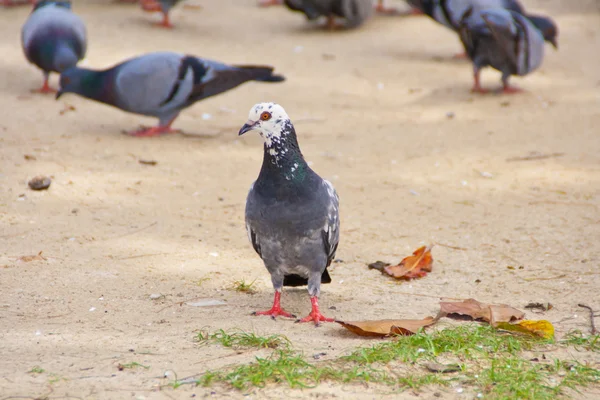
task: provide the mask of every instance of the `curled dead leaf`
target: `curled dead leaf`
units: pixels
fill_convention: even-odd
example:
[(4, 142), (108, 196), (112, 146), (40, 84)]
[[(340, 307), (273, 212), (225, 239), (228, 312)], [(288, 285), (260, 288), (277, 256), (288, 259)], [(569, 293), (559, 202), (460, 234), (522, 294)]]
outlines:
[(24, 262), (41, 261), (39, 260), (45, 261), (48, 259), (42, 255), (42, 251), (41, 251), (36, 255), (24, 256), (18, 257), (18, 260)]
[(524, 317), (524, 313), (510, 306), (501, 304), (497, 305), (482, 303), (474, 299), (468, 299), (461, 302), (440, 302), (440, 311), (436, 319), (446, 317), (456, 319), (464, 319), (461, 317), (467, 317), (473, 320), (482, 320), (489, 323), (493, 326), (501, 322), (509, 322), (519, 320)]
[(506, 322), (500, 322), (496, 324), (496, 328), (505, 330), (513, 332), (517, 332), (539, 337), (546, 339), (552, 339), (554, 336), (554, 327), (549, 321), (545, 320), (524, 320), (517, 323), (513, 324)]
[(433, 324), (437, 321), (432, 317), (427, 317), (421, 320), (396, 320), (392, 319), (380, 320), (352, 321), (335, 321), (355, 334), (362, 336), (381, 337), (392, 335), (411, 335), (417, 333), (422, 328)]
[(412, 255), (404, 258), (398, 265), (392, 266), (387, 266), (383, 268), (383, 272), (397, 279), (403, 279), (407, 280), (424, 277), (427, 273), (432, 271), (432, 267), (433, 259), (431, 253), (432, 245), (427, 246), (423, 246), (414, 251)]

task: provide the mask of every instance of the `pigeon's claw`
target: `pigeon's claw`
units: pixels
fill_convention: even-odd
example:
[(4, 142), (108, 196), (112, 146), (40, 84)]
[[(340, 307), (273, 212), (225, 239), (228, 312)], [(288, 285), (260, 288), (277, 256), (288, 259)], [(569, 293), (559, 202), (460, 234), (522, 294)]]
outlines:
[(314, 321), (315, 326), (320, 326), (320, 322), (335, 322), (335, 319), (326, 317), (322, 315), (319, 309), (317, 297), (313, 296), (311, 298), (312, 310), (310, 314), (306, 317), (296, 321), (296, 322), (301, 323), (305, 322)]
[(41, 88), (35, 89), (31, 91), (34, 93), (40, 93), (44, 94), (55, 93), (57, 92), (57, 90), (49, 86), (48, 78), (46, 77), (43, 84)]
[(276, 290), (275, 292), (273, 305), (272, 308), (266, 311), (253, 312), (252, 315), (258, 316), (261, 315), (269, 315), (274, 320), (277, 316), (281, 316), (289, 318), (296, 318), (296, 316), (292, 314), (287, 312), (281, 308), (280, 302), (281, 292)]
[(518, 87), (513, 86), (509, 86), (508, 84), (503, 86), (502, 93), (507, 94), (513, 94), (520, 93), (524, 92), (524, 90)]
[(169, 133), (180, 133), (180, 131), (175, 129), (170, 128), (170, 126), (158, 126), (156, 127), (142, 127), (136, 130), (126, 132), (127, 135), (138, 137), (151, 137)]

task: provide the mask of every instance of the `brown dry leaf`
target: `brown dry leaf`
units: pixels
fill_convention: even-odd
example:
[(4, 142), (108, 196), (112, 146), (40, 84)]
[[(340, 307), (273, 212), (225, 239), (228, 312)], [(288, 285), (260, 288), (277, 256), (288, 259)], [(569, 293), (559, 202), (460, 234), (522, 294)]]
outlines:
[(357, 335), (364, 336), (374, 336), (379, 337), (388, 336), (392, 334), (405, 335), (411, 335), (417, 333), (420, 328), (434, 324), (436, 322), (433, 317), (427, 317), (421, 320), (395, 320), (391, 319), (381, 320), (353, 321), (343, 322), (345, 321), (335, 321)]
[(509, 331), (518, 332), (540, 337), (547, 339), (552, 339), (554, 336), (554, 327), (549, 321), (545, 320), (524, 320), (514, 324), (506, 322), (501, 322), (496, 325), (496, 329), (497, 328)]
[(408, 280), (416, 278), (424, 277), (427, 273), (432, 271), (432, 267), (433, 259), (431, 255), (431, 251), (433, 244), (429, 246), (423, 246), (413, 252), (413, 255), (405, 258), (397, 265), (384, 267), (383, 271), (389, 275), (397, 279), (404, 279)]
[(524, 313), (514, 308), (507, 305), (492, 305), (480, 302), (474, 299), (468, 299), (461, 302), (440, 302), (440, 311), (436, 319), (446, 317), (458, 319), (462, 316), (469, 317), (474, 320), (482, 320), (493, 325), (502, 322), (508, 322), (523, 319)]
[(27, 262), (43, 260), (44, 261), (48, 259), (43, 256), (42, 255), (42, 251), (41, 251), (36, 255), (26, 256), (22, 256), (17, 259), (20, 261)]
[(150, 160), (140, 159), (137, 161), (141, 164), (146, 165), (153, 165), (151, 166), (157, 165), (158, 162), (155, 160)]

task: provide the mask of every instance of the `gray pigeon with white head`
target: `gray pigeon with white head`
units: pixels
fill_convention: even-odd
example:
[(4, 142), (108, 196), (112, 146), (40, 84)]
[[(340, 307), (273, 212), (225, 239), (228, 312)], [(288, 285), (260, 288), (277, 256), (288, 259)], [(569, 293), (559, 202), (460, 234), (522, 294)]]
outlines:
[(459, 26), (459, 34), (469, 57), (472, 61), (474, 70), (474, 85), (472, 91), (482, 93), (487, 91), (481, 88), (479, 76), (482, 67), (491, 66), (502, 73), (503, 92), (508, 93), (514, 93), (520, 91), (520, 89), (510, 86), (508, 80), (511, 75), (524, 76), (537, 69), (543, 61), (545, 40), (557, 47), (557, 27), (551, 19), (539, 16), (526, 17), (513, 11), (502, 9), (478, 10), (476, 15), (470, 10), (466, 12)]
[(85, 56), (87, 44), (86, 28), (82, 20), (71, 11), (71, 5), (69, 1), (52, 1), (44, 0), (38, 2), (22, 28), (21, 34), (23, 50), (27, 59), (41, 69), (44, 75), (44, 84), (38, 91), (44, 93), (55, 91), (47, 84), (50, 72), (61, 72), (74, 66)]
[(339, 240), (339, 202), (337, 194), (331, 183), (323, 179), (312, 170), (304, 159), (299, 147), (294, 126), (283, 108), (276, 103), (260, 103), (251, 108), (247, 122), (239, 131), (240, 135), (252, 130), (258, 131), (264, 141), (263, 163), (258, 177), (251, 187), (247, 197), (245, 216), (248, 236), (253, 247), (262, 259), (270, 274), (275, 293), (273, 308), (254, 315), (262, 315), (294, 317), (280, 307), (280, 297), (283, 286), (298, 286), (307, 284), (312, 306), (312, 313), (298, 322), (314, 321), (317, 326), (322, 321), (332, 322), (333, 319), (324, 317), (319, 310), (318, 301), (321, 283), (332, 282), (327, 270), (335, 256)]
[(344, 27), (349, 28), (356, 28), (366, 21), (373, 13), (373, 4), (372, 0), (284, 0), (284, 4), (291, 10), (296, 11), (303, 12), (308, 20), (315, 20), (322, 16), (327, 17), (327, 27), (331, 29), (341, 27), (336, 22), (336, 18), (341, 18), (344, 22)]
[(96, 70), (74, 67), (61, 74), (60, 87), (57, 98), (66, 93), (72, 93), (113, 106), (128, 112), (159, 118), (159, 126), (151, 128), (145, 128), (129, 133), (134, 136), (154, 136), (163, 133), (178, 132), (170, 128), (172, 123), (182, 110), (201, 100), (223, 93), (249, 81), (270, 82), (280, 82), (286, 80), (283, 76), (273, 74), (273, 67), (248, 65), (228, 65), (215, 61), (172, 52), (156, 52), (133, 58), (106, 70)]

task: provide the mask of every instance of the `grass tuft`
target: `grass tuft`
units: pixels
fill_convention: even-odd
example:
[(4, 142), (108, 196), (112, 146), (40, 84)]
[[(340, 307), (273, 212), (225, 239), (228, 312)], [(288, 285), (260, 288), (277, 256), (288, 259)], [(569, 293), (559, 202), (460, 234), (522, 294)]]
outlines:
[(37, 366), (32, 367), (30, 371), (28, 371), (28, 373), (33, 374), (41, 374), (45, 372), (45, 370), (39, 366), (35, 365)]
[(259, 336), (254, 333), (250, 333), (242, 331), (238, 331), (228, 332), (222, 329), (221, 329), (213, 333), (202, 332), (198, 333), (196, 338), (200, 344), (218, 343), (225, 347), (238, 348), (268, 348), (272, 349), (281, 348), (289, 348), (290, 344), (289, 340), (285, 336), (279, 335), (264, 336)]
[(568, 333), (559, 343), (562, 344), (575, 347), (578, 350), (590, 351), (595, 352), (600, 352), (600, 335), (598, 334), (590, 336), (586, 336), (580, 330), (575, 330)]
[(253, 282), (248, 283), (244, 280), (243, 279), (233, 282), (232, 286), (231, 286), (233, 290), (242, 293), (251, 294), (255, 294), (256, 292), (255, 288), (253, 287), (256, 280), (251, 281)]
[(121, 371), (125, 369), (134, 369), (138, 367), (144, 368), (145, 369), (149, 369), (150, 367), (151, 366), (146, 366), (136, 362), (129, 362), (131, 363), (123, 364), (118, 364), (118, 366), (117, 367), (119, 371)]

